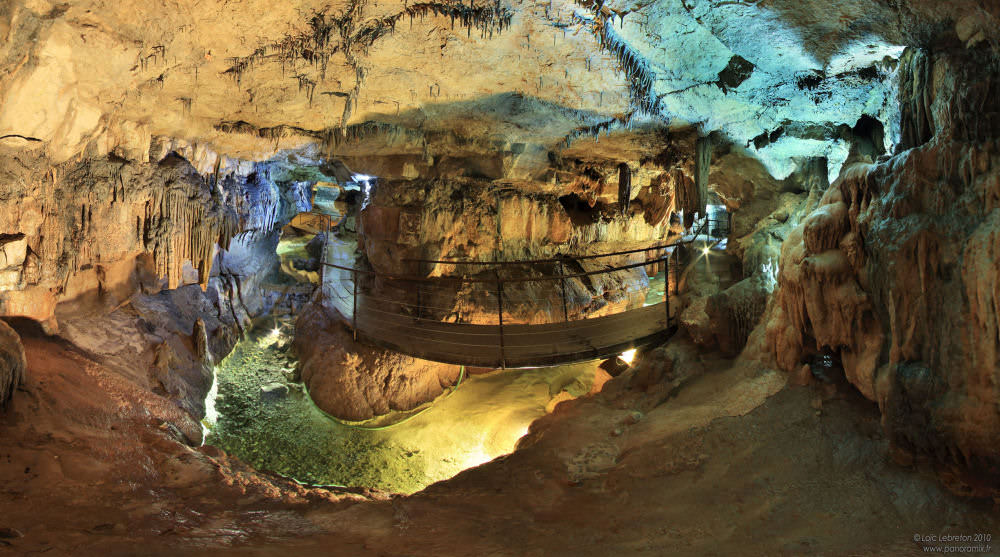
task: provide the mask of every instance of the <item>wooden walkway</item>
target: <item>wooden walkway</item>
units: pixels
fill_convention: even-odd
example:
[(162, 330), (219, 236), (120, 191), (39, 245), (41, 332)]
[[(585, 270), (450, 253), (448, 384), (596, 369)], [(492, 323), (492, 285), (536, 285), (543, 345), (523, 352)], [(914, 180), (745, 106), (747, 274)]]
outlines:
[[(373, 308), (364, 295), (358, 301), (358, 318), (356, 326), (360, 339), (384, 348), (432, 361), (480, 367), (505, 368), (535, 367), (590, 360), (618, 355), (626, 350), (667, 339), (676, 329), (668, 325), (663, 303), (607, 316), (561, 323), (504, 325), (502, 337), (499, 325), (458, 324), (419, 319)], [(346, 304), (341, 302), (334, 305), (339, 311)]]
[[(487, 368), (516, 368), (545, 366), (612, 357), (629, 349), (664, 341), (676, 332), (676, 314), (667, 312), (679, 304), (662, 302), (606, 316), (541, 324), (483, 324), (457, 323), (419, 317), (386, 304), (387, 300), (370, 296), (361, 288), (356, 288), (355, 279), (367, 272), (353, 269), (346, 247), (330, 244), (324, 255), (323, 299), (328, 308), (335, 309), (354, 330), (359, 340), (384, 348), (432, 361)], [(702, 235), (685, 243), (699, 242), (687, 251), (698, 256), (702, 244), (712, 240)], [(667, 261), (676, 252), (669, 248), (666, 256), (646, 263)], [(671, 283), (671, 277), (660, 273), (666, 285)], [(560, 285), (557, 281), (549, 283), (557, 290)], [(678, 278), (675, 270), (670, 272), (675, 282)], [(627, 266), (600, 272), (610, 273)]]

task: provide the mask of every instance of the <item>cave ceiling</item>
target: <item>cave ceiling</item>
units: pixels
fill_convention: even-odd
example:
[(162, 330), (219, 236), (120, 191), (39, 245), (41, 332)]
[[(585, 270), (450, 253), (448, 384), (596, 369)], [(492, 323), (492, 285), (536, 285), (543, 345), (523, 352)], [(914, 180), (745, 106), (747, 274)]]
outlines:
[[(63, 3), (41, 0), (15, 0), (0, 6), (0, 99), (0, 142), (12, 149), (44, 149), (60, 161), (155, 136), (175, 138), (233, 157), (262, 160), (281, 150), (323, 144), (331, 154), (351, 154), (348, 140), (378, 137), (363, 146), (368, 155), (429, 157), (502, 151), (522, 157), (521, 177), (530, 178), (552, 151), (571, 149), (581, 139), (595, 156), (626, 158), (641, 150), (632, 134), (687, 127), (718, 134), (749, 149), (780, 179), (792, 172), (797, 157), (827, 156), (834, 175), (848, 152), (836, 131), (840, 125), (853, 126), (863, 114), (891, 123), (892, 72), (904, 46), (930, 40), (944, 29), (956, 29), (963, 40), (978, 41), (998, 9), (963, 3), (841, 1), (827, 2), (708, 0), (515, 1), (439, 2), (273, 0), (85, 0)], [(887, 148), (896, 135), (888, 125)]]

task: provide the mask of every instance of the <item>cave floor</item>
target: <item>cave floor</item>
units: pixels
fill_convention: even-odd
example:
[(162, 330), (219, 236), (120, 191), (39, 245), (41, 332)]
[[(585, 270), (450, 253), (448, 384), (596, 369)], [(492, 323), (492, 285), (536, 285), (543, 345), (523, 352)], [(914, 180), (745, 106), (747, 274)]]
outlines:
[(25, 338), (30, 371), (27, 382), (0, 419), (0, 528), (14, 528), (24, 536), (0, 539), (0, 551), (12, 554), (106, 555), (586, 555), (902, 555), (922, 553), (911, 537), (919, 533), (998, 533), (993, 503), (955, 498), (927, 470), (903, 468), (889, 462), (876, 408), (852, 392), (829, 388), (785, 387), (784, 375), (716, 360), (662, 404), (647, 409), (643, 393), (631, 391), (616, 378), (599, 394), (560, 404), (554, 412), (534, 422), (515, 452), (405, 497), (378, 491), (309, 489), (253, 470), (211, 447), (193, 448), (180, 444), (166, 423), (180, 410), (99, 365), (65, 342), (44, 338)]
[[(314, 485), (364, 486), (408, 494), (513, 450), (518, 439), (527, 432), (530, 423), (544, 414), (551, 402), (587, 394), (593, 387), (597, 362), (524, 370), (497, 371), (465, 377), (459, 385), (434, 401), (410, 412), (400, 412), (381, 418), (378, 423), (350, 424), (328, 417), (312, 402), (301, 383), (288, 382), (285, 377), (297, 365), (289, 350), (280, 346), (292, 333), (293, 323), (276, 321), (279, 333), (273, 334), (270, 320), (252, 331), (216, 369), (219, 395), (215, 406), (219, 417), (205, 443), (215, 445), (258, 468)], [(272, 395), (263, 394), (264, 387), (278, 387)]]

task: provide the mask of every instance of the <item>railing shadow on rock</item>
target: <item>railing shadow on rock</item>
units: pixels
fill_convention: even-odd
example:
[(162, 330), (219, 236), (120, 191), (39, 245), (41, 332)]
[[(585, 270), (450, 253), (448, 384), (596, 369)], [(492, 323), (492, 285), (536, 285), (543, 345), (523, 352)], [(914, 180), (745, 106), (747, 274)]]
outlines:
[[(424, 359), (471, 366), (496, 368), (544, 366), (606, 357), (668, 337), (676, 329), (671, 316), (670, 295), (678, 293), (681, 268), (694, 252), (687, 246), (705, 236), (711, 224), (706, 221), (692, 234), (672, 243), (609, 253), (514, 261), (407, 260), (418, 264), (451, 265), (482, 269), (471, 276), (427, 276), (386, 273), (328, 262), (324, 251), (321, 294), (324, 305), (337, 311), (353, 330), (356, 339)], [(642, 255), (642, 261), (592, 270), (584, 269), (584, 262), (605, 258)], [(663, 275), (662, 300), (652, 285), (648, 273), (635, 270), (655, 270), (656, 282)]]

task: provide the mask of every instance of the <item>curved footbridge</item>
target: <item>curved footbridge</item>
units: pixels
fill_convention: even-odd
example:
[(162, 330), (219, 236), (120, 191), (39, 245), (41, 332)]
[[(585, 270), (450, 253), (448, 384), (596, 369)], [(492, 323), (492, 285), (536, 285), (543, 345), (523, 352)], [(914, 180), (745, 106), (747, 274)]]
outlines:
[[(340, 314), (359, 340), (427, 360), (478, 367), (503, 368), (534, 367), (611, 357), (632, 348), (665, 340), (676, 331), (676, 313), (669, 299), (676, 294), (684, 268), (719, 240), (706, 234), (706, 226), (674, 243), (605, 254), (520, 261), (411, 260), (418, 265), (446, 265), (470, 270), (467, 276), (394, 275), (356, 268), (346, 250), (328, 249), (324, 255), (322, 289), (324, 304)], [(640, 260), (617, 266), (600, 265), (600, 260), (612, 257)], [(602, 312), (599, 307), (630, 307), (617, 313)], [(581, 284), (602, 285), (597, 297)], [(476, 311), (456, 314), (455, 307), (464, 305)], [(596, 317), (585, 317), (585, 313), (598, 313)]]

